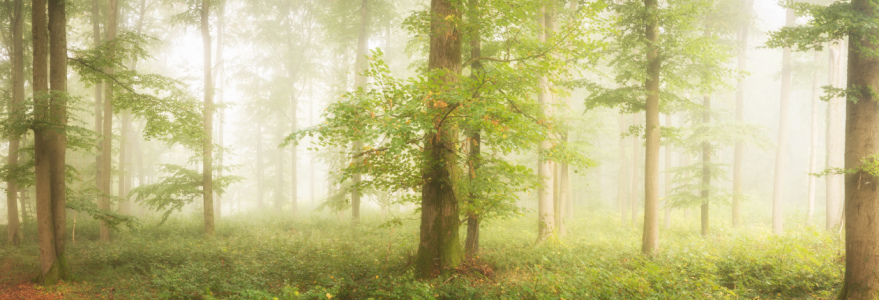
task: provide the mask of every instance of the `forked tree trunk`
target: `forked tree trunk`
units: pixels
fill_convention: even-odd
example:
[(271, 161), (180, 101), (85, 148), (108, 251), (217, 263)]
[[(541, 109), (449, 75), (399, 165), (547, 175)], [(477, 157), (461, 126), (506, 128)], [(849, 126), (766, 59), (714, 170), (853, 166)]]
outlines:
[[(65, 135), (66, 117), (66, 87), (67, 55), (65, 2), (61, 0), (48, 0), (48, 23), (47, 21), (46, 2), (42, 0), (34, 0), (32, 4), (33, 64), (33, 83), (35, 99), (34, 133), (35, 137), (35, 183), (37, 194), (37, 216), (41, 271), (36, 280), (39, 284), (50, 285), (70, 278), (65, 253), (66, 230), (65, 165), (66, 139)], [(59, 93), (53, 95), (48, 93), (50, 83), (53, 93)]]
[[(848, 78), (847, 88), (852, 101), (846, 105), (845, 170), (857, 170), (857, 172), (845, 174), (845, 237), (846, 249), (845, 253), (846, 265), (843, 285), (839, 299), (879, 299), (879, 233), (879, 187), (879, 178), (868, 170), (874, 170), (877, 163), (876, 155), (879, 151), (879, 106), (875, 91), (879, 91), (879, 59), (876, 55), (879, 50), (879, 34), (874, 30), (855, 30), (849, 35)], [(863, 0), (853, 0), (851, 6), (873, 23), (879, 18), (879, 4), (873, 1)]]
[[(660, 138), (659, 103), (661, 61), (659, 55), (658, 41), (659, 33), (658, 18), (648, 16), (645, 33), (647, 42), (647, 68), (646, 72), (647, 78), (645, 84), (647, 93), (646, 100), (646, 110), (645, 137), (646, 141), (645, 160), (645, 208), (642, 243), (642, 252), (647, 255), (653, 255), (658, 248), (659, 232), (659, 217), (658, 213), (659, 195), (659, 160)], [(652, 14), (658, 9), (658, 0), (644, 0), (646, 10)]]
[[(741, 204), (743, 192), (742, 185), (742, 171), (744, 156), (744, 142), (738, 138), (735, 143), (733, 169), (733, 195), (731, 207), (732, 213), (732, 227), (735, 228), (741, 226)], [(753, 0), (744, 0), (743, 10), (745, 11), (746, 20), (741, 25), (738, 31), (738, 59), (737, 57), (738, 65), (737, 69), (740, 73), (745, 73), (747, 66), (747, 56), (749, 32), (751, 27), (750, 18), (753, 8)], [(737, 79), (736, 96), (736, 103), (735, 116), (736, 122), (742, 123), (744, 112), (745, 78), (741, 77)], [(740, 77), (745, 75), (739, 74)]]
[[(355, 81), (355, 89), (366, 89), (367, 78), (363, 73), (367, 70), (368, 66), (366, 58), (367, 54), (367, 45), (369, 37), (368, 26), (369, 19), (368, 6), (368, 0), (362, 0), (360, 11), (360, 28), (358, 38), (357, 51), (355, 61), (356, 68)], [(360, 173), (356, 173), (352, 175), (352, 191), (351, 195), (352, 219), (353, 223), (358, 223), (360, 219), (361, 195), (359, 188), (360, 183), (362, 179)], [(352, 152), (356, 155), (362, 151), (363, 146), (363, 142), (359, 140), (353, 143)], [(354, 159), (358, 164), (362, 159), (358, 157)]]
[[(457, 162), (457, 127), (443, 121), (447, 108), (428, 103), (426, 109), (437, 112), (433, 121), (436, 131), (426, 135), (424, 153), (426, 161), (422, 171), (423, 178), (420, 235), (420, 241), (415, 261), (416, 276), (422, 278), (433, 277), (459, 266), (463, 258), (463, 253), (458, 236), (459, 224), (458, 200), (455, 194), (454, 188), (458, 179)], [(429, 71), (443, 70), (446, 75), (438, 78), (436, 83), (441, 89), (434, 92), (438, 97), (451, 91), (451, 87), (445, 86), (456, 83), (461, 70), (461, 35), (456, 25), (461, 15), (454, 0), (431, 0), (431, 36), (428, 66)]]
[[(12, 52), (12, 93), (13, 93), (9, 107), (9, 120), (16, 122), (22, 121), (19, 116), (25, 113), (20, 109), (24, 101), (24, 95), (25, 91), (24, 82), (23, 21), (24, 16), (23, 11), (23, 0), (16, 0), (13, 2), (12, 25), (12, 37), (13, 41)], [(15, 178), (7, 178), (6, 200), (7, 202), (7, 224), (8, 242), (14, 246), (18, 246), (21, 240), (20, 226), (19, 222), (17, 196), (18, 192), (18, 186)], [(20, 143), (20, 136), (16, 136), (10, 137), (8, 153), (8, 165), (16, 169), (18, 165), (18, 154)]]
[[(839, 169), (844, 167), (846, 107), (846, 101), (844, 97), (833, 97), (828, 101), (827, 114), (826, 153), (826, 169)], [(836, 229), (840, 222), (842, 199), (845, 192), (843, 188), (844, 176), (840, 174), (828, 174), (825, 179), (826, 187), (826, 230)], [(844, 52), (843, 41), (834, 41), (829, 48), (830, 52), (829, 74), (831, 86), (835, 88), (844, 88), (845, 84), (843, 69), (843, 62)]]
[[(551, 148), (551, 144), (548, 139), (544, 139), (539, 143), (538, 152), (538, 179), (540, 183), (538, 187), (538, 226), (537, 243), (541, 243), (553, 234), (556, 227), (554, 214), (553, 189), (553, 178), (552, 162), (547, 160), (543, 154)], [(549, 83), (545, 75), (540, 77), (538, 97), (538, 101), (543, 110), (545, 116), (550, 116), (553, 114), (552, 109), (552, 95), (550, 91)], [(552, 19), (550, 9), (545, 6), (541, 10), (541, 15), (540, 21), (541, 32), (539, 38), (541, 42), (546, 42), (549, 38)]]
[[(773, 187), (772, 218), (773, 232), (780, 235), (783, 231), (783, 209), (785, 172), (786, 154), (788, 141), (789, 125), (789, 103), (791, 84), (791, 48), (785, 47), (783, 51), (782, 61), (781, 84), (781, 90), (779, 128), (775, 164), (775, 174)], [(787, 9), (785, 26), (790, 27), (794, 25), (795, 17), (793, 9)]]
[(212, 236), (214, 232), (213, 182), (212, 166), (213, 160), (212, 153), (213, 141), (212, 137), (213, 133), (212, 129), (213, 125), (213, 93), (211, 55), (211, 40), (209, 24), (210, 4), (211, 0), (202, 0), (200, 15), (200, 24), (203, 44), (204, 74), (204, 105), (203, 109), (204, 119), (204, 132), (203, 151), (202, 155), (203, 159), (203, 172), (202, 170), (203, 181), (202, 185), (203, 191), (204, 228), (206, 236)]
[[(820, 90), (818, 80), (818, 73), (817, 70), (813, 72), (812, 92), (811, 107), (811, 126), (809, 153), (809, 174), (817, 173), (817, 158), (818, 136), (819, 129), (818, 126), (818, 114), (820, 98)], [(815, 192), (816, 178), (810, 174), (808, 177), (807, 195), (806, 226), (812, 226), (815, 208)], [(820, 52), (814, 51), (814, 59), (816, 64), (820, 62)]]

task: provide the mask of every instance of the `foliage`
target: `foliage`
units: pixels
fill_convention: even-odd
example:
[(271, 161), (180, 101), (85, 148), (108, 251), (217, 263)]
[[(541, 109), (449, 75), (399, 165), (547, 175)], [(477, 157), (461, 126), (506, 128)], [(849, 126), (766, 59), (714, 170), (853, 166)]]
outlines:
[[(189, 204), (203, 196), (203, 175), (198, 171), (177, 165), (164, 164), (160, 166), (162, 172), (169, 175), (162, 178), (162, 180), (156, 183), (138, 186), (130, 191), (130, 195), (134, 195), (134, 200), (156, 211), (163, 211), (162, 218), (162, 223), (175, 211), (181, 211), (185, 205)], [(221, 196), (232, 182), (241, 181), (241, 177), (230, 175), (214, 176), (213, 191)], [(221, 166), (215, 166), (214, 170), (218, 170)]]
[[(585, 213), (580, 216), (568, 223), (572, 232), (579, 232), (558, 244), (530, 247), (536, 233), (532, 231), (534, 214), (484, 223), (481, 256), (447, 277), (421, 281), (415, 279), (404, 264), (414, 251), (418, 222), (407, 220), (399, 227), (379, 228), (377, 220), (365, 214), (362, 225), (352, 229), (347, 223), (332, 223), (318, 216), (297, 221), (283, 221), (277, 216), (230, 217), (219, 225), (216, 238), (204, 239), (201, 235), (202, 220), (197, 215), (169, 218), (165, 226), (144, 226), (117, 234), (117, 243), (98, 243), (98, 223), (81, 221), (77, 226), (77, 243), (68, 245), (69, 259), (80, 280), (72, 284), (69, 294), (92, 298), (163, 299), (329, 299), (413, 299), (705, 299), (795, 299), (832, 297), (841, 279), (843, 242), (837, 235), (821, 230), (797, 227), (778, 237), (758, 227), (732, 231), (721, 229), (706, 239), (688, 230), (697, 220), (686, 220), (676, 213), (674, 227), (667, 231), (662, 250), (649, 260), (639, 253), (639, 232), (620, 227), (615, 215), (604, 212)], [(28, 240), (22, 248), (0, 247), (0, 258), (35, 263), (27, 268), (36, 270), (36, 243)]]

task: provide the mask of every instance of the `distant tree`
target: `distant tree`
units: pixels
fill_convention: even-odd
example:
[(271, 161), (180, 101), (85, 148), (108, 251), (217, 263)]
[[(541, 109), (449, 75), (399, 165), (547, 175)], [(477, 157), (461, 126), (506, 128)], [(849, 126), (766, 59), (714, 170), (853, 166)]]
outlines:
[[(10, 100), (7, 121), (15, 123), (19, 123), (25, 114), (22, 110), (25, 96), (24, 71), (23, 25), (24, 23), (23, 0), (14, 0), (11, 24), (12, 30), (12, 96)], [(18, 246), (21, 241), (21, 236), (17, 200), (19, 186), (14, 176), (7, 174), (6, 182), (7, 218), (7, 224), (8, 240), (11, 245)], [(13, 132), (9, 138), (8, 161), (9, 169), (18, 171), (19, 167), (20, 132)]]
[[(781, 76), (781, 91), (780, 108), (779, 127), (774, 171), (775, 173), (773, 186), (772, 221), (773, 232), (780, 235), (783, 231), (783, 203), (784, 195), (783, 191), (784, 187), (787, 146), (789, 138), (789, 107), (791, 87), (791, 50), (788, 46), (783, 49)], [(795, 15), (793, 10), (789, 8), (786, 11), (785, 27), (790, 27), (794, 25), (795, 19)]]
[(203, 108), (204, 124), (204, 135), (202, 159), (203, 170), (202, 174), (203, 178), (202, 186), (204, 215), (204, 226), (205, 234), (209, 236), (213, 236), (215, 229), (214, 219), (213, 186), (213, 111), (214, 109), (213, 98), (212, 67), (211, 46), (212, 48), (209, 22), (210, 14), (210, 6), (211, 0), (202, 0), (200, 12), (200, 26), (203, 44), (204, 92), (204, 104)]

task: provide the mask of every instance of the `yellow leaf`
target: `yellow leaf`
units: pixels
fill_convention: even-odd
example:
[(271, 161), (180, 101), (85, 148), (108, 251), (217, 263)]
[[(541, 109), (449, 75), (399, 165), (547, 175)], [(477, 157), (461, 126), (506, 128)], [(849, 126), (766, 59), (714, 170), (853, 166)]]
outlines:
[(332, 299), (333, 297), (330, 293), (326, 293), (326, 296), (328, 299)]

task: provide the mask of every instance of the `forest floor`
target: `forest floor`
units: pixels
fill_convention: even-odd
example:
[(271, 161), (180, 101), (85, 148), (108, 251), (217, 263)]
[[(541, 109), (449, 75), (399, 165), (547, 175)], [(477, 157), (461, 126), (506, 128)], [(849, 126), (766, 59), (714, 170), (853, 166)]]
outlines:
[[(143, 220), (139, 229), (118, 231), (109, 245), (97, 242), (97, 224), (80, 220), (75, 243), (68, 244), (68, 257), (75, 280), (55, 287), (41, 288), (27, 282), (38, 271), (37, 246), (32, 238), (16, 249), (0, 242), (0, 299), (228, 299), (643, 299), (831, 299), (842, 281), (844, 247), (838, 234), (810, 228), (789, 229), (784, 235), (775, 236), (764, 226), (732, 230), (720, 224), (707, 238), (698, 234), (698, 223), (678, 222), (661, 234), (661, 252), (649, 259), (640, 254), (640, 230), (622, 225), (614, 213), (606, 211), (579, 215), (569, 223), (567, 237), (534, 247), (536, 224), (534, 216), (488, 221), (483, 225), (481, 255), (446, 277), (429, 280), (415, 280), (410, 267), (417, 246), (418, 224), (413, 215), (398, 225), (386, 226), (377, 219), (367, 218), (356, 226), (324, 216), (291, 221), (278, 217), (229, 217), (220, 222), (215, 239), (202, 238), (200, 219), (196, 216), (172, 219), (160, 226), (155, 219)], [(25, 229), (26, 236), (35, 237), (32, 227)]]

